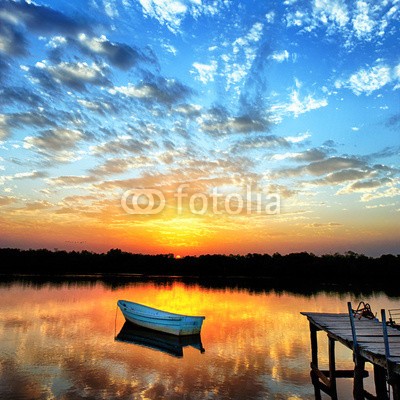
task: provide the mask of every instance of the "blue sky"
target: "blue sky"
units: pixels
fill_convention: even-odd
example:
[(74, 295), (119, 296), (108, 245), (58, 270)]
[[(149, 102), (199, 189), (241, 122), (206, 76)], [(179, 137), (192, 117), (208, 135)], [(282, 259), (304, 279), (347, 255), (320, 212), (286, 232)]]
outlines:
[[(0, 220), (3, 226), (2, 245), (71, 248), (70, 243), (83, 242), (90, 250), (123, 244), (128, 250), (201, 252), (298, 251), (332, 252), (352, 249), (373, 254), (398, 251), (399, 195), (400, 104), (399, 1), (369, 1), (317, 0), (313, 1), (149, 0), (94, 1), (0, 2)], [(188, 184), (191, 192), (209, 193), (214, 188), (239, 191), (250, 185), (258, 193), (278, 192), (281, 197), (281, 214), (272, 218), (253, 216), (194, 218), (163, 214), (149, 218), (126, 216), (121, 212), (120, 199), (125, 189), (155, 187), (169, 194), (181, 183)], [(191, 226), (185, 238), (178, 228)], [(97, 242), (102, 230), (105, 238), (103, 245)], [(37, 227), (39, 236), (33, 235), (30, 228)], [(238, 231), (245, 236), (237, 241)]]

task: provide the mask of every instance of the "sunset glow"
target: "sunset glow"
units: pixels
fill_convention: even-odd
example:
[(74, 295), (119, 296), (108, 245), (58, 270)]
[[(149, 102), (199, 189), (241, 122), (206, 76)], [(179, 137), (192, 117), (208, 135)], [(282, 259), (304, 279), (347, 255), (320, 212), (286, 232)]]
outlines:
[[(319, 254), (352, 251), (374, 256), (399, 252), (400, 194), (399, 163), (400, 141), (400, 60), (398, 55), (400, 14), (398, 1), (324, 1), (192, 0), (160, 1), (128, 0), (33, 2), (4, 0), (0, 5), (0, 247), (106, 251), (113, 247), (136, 253), (172, 253), (180, 256), (209, 253), (283, 253), (307, 251)], [(138, 213), (134, 201), (143, 209), (160, 208), (157, 212)], [(160, 193), (150, 198), (140, 193)]]

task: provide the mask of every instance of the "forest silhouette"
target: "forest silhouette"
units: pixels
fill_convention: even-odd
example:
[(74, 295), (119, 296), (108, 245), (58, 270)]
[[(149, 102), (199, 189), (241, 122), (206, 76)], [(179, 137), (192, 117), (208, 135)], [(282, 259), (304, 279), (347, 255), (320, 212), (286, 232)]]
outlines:
[(272, 254), (223, 255), (219, 254), (213, 255), (188, 256), (176, 259), (173, 254), (148, 255), (125, 252), (119, 249), (112, 249), (105, 253), (97, 253), (86, 251), (63, 251), (42, 249), (34, 250), (24, 250), (12, 248), (1, 248), (0, 253), (0, 275), (23, 274), (37, 276), (43, 275), (52, 276), (69, 275), (78, 276), (94, 274), (102, 276), (127, 275), (147, 277), (154, 276), (199, 278), (247, 278), (251, 279), (268, 278), (284, 281), (302, 281), (347, 284), (358, 284), (362, 283), (388, 285), (398, 285), (400, 274), (400, 255), (385, 254), (375, 258), (349, 251), (343, 254), (336, 253), (318, 256), (311, 253), (303, 252), (284, 255), (278, 253)]

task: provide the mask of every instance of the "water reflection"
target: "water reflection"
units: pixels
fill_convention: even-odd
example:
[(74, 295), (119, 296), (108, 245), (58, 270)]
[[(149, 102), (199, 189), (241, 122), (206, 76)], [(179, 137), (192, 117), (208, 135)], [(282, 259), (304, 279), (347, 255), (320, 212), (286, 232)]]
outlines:
[[(9, 399), (184, 399), (314, 399), (314, 392), (309, 375), (310, 352), (308, 323), (299, 311), (332, 312), (344, 312), (347, 299), (355, 303), (360, 299), (350, 294), (321, 293), (310, 296), (272, 291), (258, 292), (233, 287), (217, 289), (174, 281), (164, 285), (152, 282), (136, 282), (113, 288), (100, 282), (92, 282), (89, 286), (81, 284), (29, 286), (25, 283), (15, 282), (0, 287), (0, 398)], [(146, 346), (132, 346), (114, 340), (115, 332), (125, 333), (123, 314), (116, 315), (116, 303), (122, 297), (172, 312), (207, 316), (201, 338), (207, 349), (203, 355), (200, 350), (202, 345), (184, 347), (184, 358), (171, 357), (166, 351), (152, 351)], [(395, 308), (396, 302), (380, 294), (362, 298), (376, 308)], [(353, 365), (351, 352), (337, 347), (337, 368), (346, 369)], [(351, 398), (351, 386), (344, 385), (338, 389), (342, 399)], [(329, 362), (321, 348), (321, 368)], [(320, 339), (321, 346), (327, 345)]]
[(115, 338), (118, 341), (137, 345), (160, 351), (179, 358), (183, 357), (183, 347), (190, 346), (198, 350), (202, 353), (205, 353), (201, 340), (200, 334), (193, 335), (179, 336), (164, 333), (144, 328), (125, 322), (121, 330)]

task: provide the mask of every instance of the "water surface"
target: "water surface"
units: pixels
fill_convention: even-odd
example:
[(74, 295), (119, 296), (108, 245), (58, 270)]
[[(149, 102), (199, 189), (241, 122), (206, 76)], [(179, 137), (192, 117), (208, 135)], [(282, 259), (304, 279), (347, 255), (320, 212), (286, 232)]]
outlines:
[[(249, 289), (212, 289), (175, 281), (169, 283), (145, 282), (133, 282), (121, 287), (111, 287), (100, 282), (84, 283), (75, 282), (39, 285), (17, 281), (0, 285), (0, 398), (9, 399), (290, 399), (314, 399), (314, 390), (309, 377), (310, 350), (308, 321), (299, 311), (332, 312), (346, 312), (346, 301), (351, 300), (355, 305), (361, 298), (352, 294), (320, 293), (307, 296), (286, 292), (254, 292)], [(192, 343), (182, 347), (183, 357), (142, 343), (141, 345), (115, 339), (124, 325), (124, 318), (116, 307), (117, 299), (126, 299), (174, 312), (206, 316), (201, 334), (201, 343), (205, 350)], [(361, 299), (370, 302), (374, 310), (399, 307), (398, 299), (377, 293)], [(352, 356), (349, 350), (337, 344), (337, 369), (352, 368)], [(351, 399), (351, 380), (340, 379), (338, 383), (341, 399)], [(321, 366), (327, 365), (327, 346), (325, 336), (322, 332), (319, 336), (320, 344)], [(373, 392), (371, 380), (367, 378), (365, 386)]]

